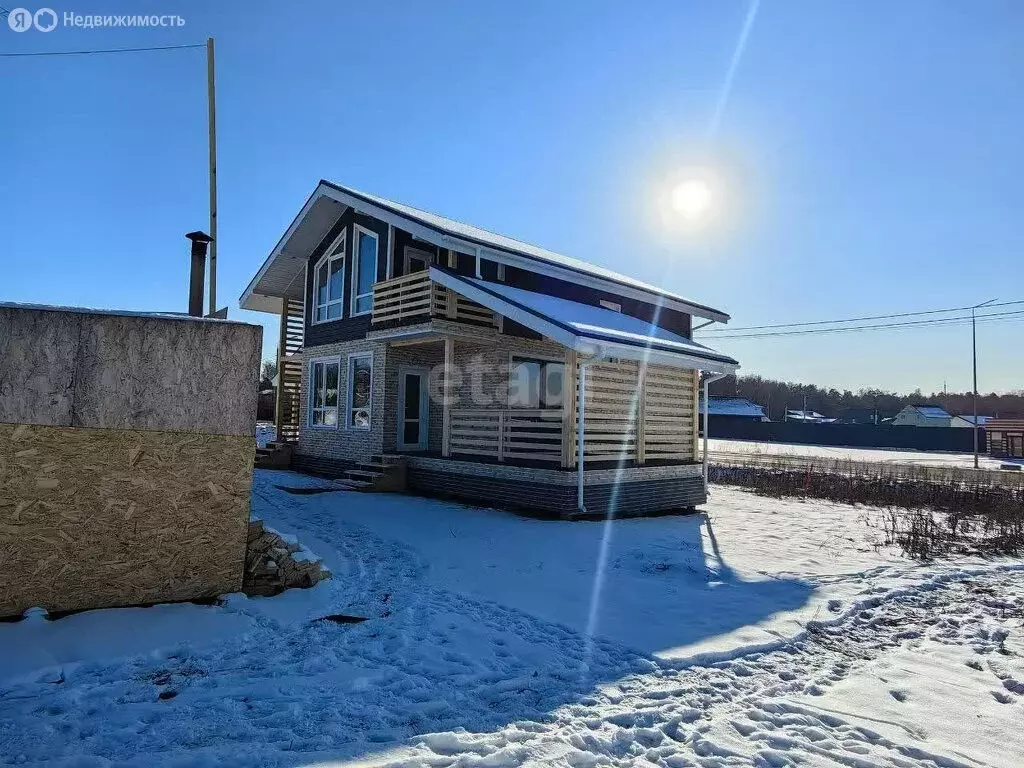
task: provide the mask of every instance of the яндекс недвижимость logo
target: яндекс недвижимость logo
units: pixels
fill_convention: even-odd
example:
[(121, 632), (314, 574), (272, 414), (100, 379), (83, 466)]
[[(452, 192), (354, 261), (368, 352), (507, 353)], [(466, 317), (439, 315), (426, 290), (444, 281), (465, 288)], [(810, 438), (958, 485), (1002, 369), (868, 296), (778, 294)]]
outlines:
[(56, 28), (58, 21), (57, 13), (51, 8), (41, 8), (34, 12), (21, 8), (17, 8), (10, 11), (7, 19), (9, 27), (14, 31), (21, 32), (34, 28), (42, 32), (49, 32)]

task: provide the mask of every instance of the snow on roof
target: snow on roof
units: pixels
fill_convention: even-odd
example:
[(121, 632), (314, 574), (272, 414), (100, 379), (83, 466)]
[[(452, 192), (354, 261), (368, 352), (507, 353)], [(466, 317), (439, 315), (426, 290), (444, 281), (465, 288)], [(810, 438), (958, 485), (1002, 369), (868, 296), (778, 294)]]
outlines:
[(947, 419), (951, 418), (951, 415), (940, 406), (926, 405), (915, 405), (911, 407), (917, 410), (924, 418)]
[(457, 275), (448, 270), (432, 265), (430, 277), (462, 294), (468, 287), (474, 295), (468, 297), (505, 316), (510, 316), (510, 309), (519, 310), (512, 319), (544, 334), (544, 329), (535, 327), (530, 323), (540, 320), (568, 332), (572, 337), (600, 343), (606, 342), (679, 354), (712, 362), (730, 368), (739, 365), (734, 359), (680, 335), (635, 317), (602, 307), (589, 305), (484, 280)]
[(720, 316), (726, 321), (729, 317), (726, 313), (698, 303), (664, 289), (599, 266), (503, 235), (364, 192), (321, 179), (321, 184), (400, 214), (432, 229), (484, 246), (488, 246), (598, 277), (688, 304)]
[[(977, 415), (977, 425), (983, 425), (994, 417), (983, 415)], [(964, 415), (959, 415), (956, 417), (966, 421), (972, 424), (976, 423), (975, 422), (975, 418), (973, 414), (968, 414)]]
[[(713, 397), (708, 397), (708, 410), (710, 415), (761, 418), (765, 416), (763, 407), (745, 398), (737, 397)], [(700, 406), (703, 410), (703, 398)]]
[(80, 307), (29, 303), (7, 302), (0, 301), (0, 309), (9, 309), (87, 314), (155, 319), (182, 320), (197, 322), (206, 322), (240, 324), (247, 324), (240, 321), (223, 318), (193, 316), (186, 313), (145, 311)]

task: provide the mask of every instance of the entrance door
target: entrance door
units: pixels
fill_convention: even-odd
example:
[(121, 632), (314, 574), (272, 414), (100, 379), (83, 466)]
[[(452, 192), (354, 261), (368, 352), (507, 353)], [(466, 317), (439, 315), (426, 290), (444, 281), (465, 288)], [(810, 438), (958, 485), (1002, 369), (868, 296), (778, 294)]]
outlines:
[(426, 450), (428, 443), (428, 371), (424, 369), (400, 368), (399, 373), (398, 402), (399, 406), (398, 421), (398, 449), (404, 451)]
[(1009, 456), (1017, 458), (1024, 458), (1024, 435), (1007, 435), (1008, 449)]

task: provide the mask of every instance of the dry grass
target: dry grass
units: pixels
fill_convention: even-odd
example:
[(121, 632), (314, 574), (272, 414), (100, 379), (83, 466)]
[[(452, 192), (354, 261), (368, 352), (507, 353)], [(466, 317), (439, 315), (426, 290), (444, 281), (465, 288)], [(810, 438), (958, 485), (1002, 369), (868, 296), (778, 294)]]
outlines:
[(816, 460), (758, 456), (732, 456), (709, 467), (709, 478), (712, 482), (749, 488), (758, 493), (778, 498), (792, 497), (825, 499), (843, 503), (870, 505), (885, 510), (883, 525), (886, 543), (896, 543), (913, 557), (930, 558), (952, 553), (1017, 554), (1024, 552), (1024, 477), (1015, 474), (950, 467), (865, 463), (847, 460)]

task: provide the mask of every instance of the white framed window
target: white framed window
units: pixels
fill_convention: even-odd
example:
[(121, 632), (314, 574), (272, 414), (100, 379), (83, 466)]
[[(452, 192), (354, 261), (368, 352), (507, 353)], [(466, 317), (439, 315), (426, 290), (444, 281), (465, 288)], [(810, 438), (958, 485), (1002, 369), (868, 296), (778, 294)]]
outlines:
[(617, 312), (621, 312), (621, 305), (622, 304), (608, 300), (602, 299), (598, 301), (601, 307)]
[(555, 360), (512, 356), (510, 361), (509, 384), (509, 408), (543, 409), (560, 408), (564, 402), (564, 382), (565, 366), (563, 361)]
[(373, 352), (362, 353), (353, 353), (348, 356), (348, 378), (346, 412), (346, 427), (350, 429), (369, 430), (372, 416)]
[(312, 360), (309, 365), (309, 410), (308, 425), (313, 428), (324, 428), (337, 429), (339, 424), (339, 404), (340, 358), (322, 358)]
[(346, 235), (344, 231), (325, 252), (324, 256), (318, 261), (314, 270), (312, 323), (318, 323), (341, 319), (343, 315), (343, 300), (346, 247)]
[(373, 285), (377, 279), (379, 240), (378, 235), (367, 229), (355, 224), (354, 231), (352, 294), (351, 316), (370, 313), (373, 308)]

